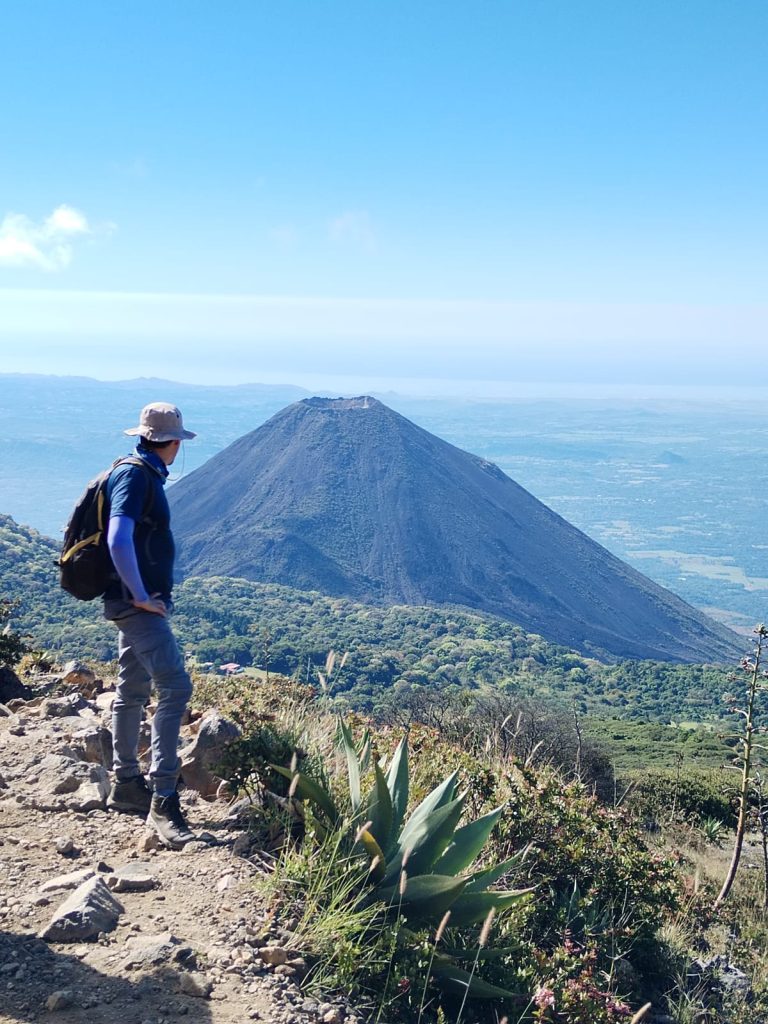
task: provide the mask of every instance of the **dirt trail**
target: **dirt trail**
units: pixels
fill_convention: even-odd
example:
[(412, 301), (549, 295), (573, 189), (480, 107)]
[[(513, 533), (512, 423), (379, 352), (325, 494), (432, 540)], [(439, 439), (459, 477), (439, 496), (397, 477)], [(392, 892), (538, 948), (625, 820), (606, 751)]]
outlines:
[[(288, 933), (279, 931), (266, 913), (253, 882), (265, 868), (224, 800), (207, 801), (191, 790), (182, 793), (182, 803), (199, 841), (178, 852), (157, 848), (141, 819), (103, 810), (105, 726), (110, 691), (91, 701), (73, 693), (68, 704), (54, 701), (12, 702), (12, 711), (0, 705), (0, 1022), (54, 1021), (59, 1024), (166, 1024), (185, 1018), (200, 1024), (241, 1024), (250, 1020), (290, 1024), (313, 1022), (358, 1024), (359, 1018), (344, 1005), (307, 998), (297, 986), (307, 966)], [(85, 940), (49, 941), (40, 936), (61, 904), (88, 881), (88, 875), (100, 878), (123, 909), (110, 929)], [(55, 880), (79, 871), (77, 878)]]

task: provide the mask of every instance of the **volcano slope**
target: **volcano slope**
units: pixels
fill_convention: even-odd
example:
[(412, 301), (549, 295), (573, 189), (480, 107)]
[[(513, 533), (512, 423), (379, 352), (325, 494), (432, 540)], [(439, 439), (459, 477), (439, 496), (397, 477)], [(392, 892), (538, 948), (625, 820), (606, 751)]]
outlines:
[(531, 495), (490, 462), (449, 445), (371, 397), (348, 399), (310, 398), (288, 406), (256, 430), (239, 439), (169, 490), (182, 576), (228, 576), (275, 583), (378, 604), (457, 604), (504, 617), (548, 639), (598, 657), (724, 662), (740, 656), (742, 644), (737, 636), (621, 561)]

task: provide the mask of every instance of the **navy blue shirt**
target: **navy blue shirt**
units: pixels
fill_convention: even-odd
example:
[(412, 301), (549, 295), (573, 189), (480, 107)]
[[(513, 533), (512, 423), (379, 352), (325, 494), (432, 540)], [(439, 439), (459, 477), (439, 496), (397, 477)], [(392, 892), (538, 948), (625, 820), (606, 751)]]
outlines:
[[(159, 594), (164, 601), (169, 602), (173, 585), (174, 543), (170, 527), (170, 512), (164, 489), (169, 470), (156, 454), (137, 445), (135, 453), (147, 464), (149, 470), (134, 464), (122, 464), (112, 471), (106, 486), (106, 493), (110, 517), (125, 516), (135, 521), (134, 544), (139, 570), (148, 594)], [(115, 573), (115, 579), (108, 587), (104, 596), (106, 600), (125, 599), (126, 595), (123, 585)]]

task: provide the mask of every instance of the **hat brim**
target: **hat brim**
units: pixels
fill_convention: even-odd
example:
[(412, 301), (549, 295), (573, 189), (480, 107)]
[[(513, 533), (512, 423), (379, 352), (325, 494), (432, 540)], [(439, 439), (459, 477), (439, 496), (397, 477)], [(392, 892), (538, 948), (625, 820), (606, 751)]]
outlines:
[(184, 428), (180, 433), (155, 432), (147, 433), (145, 427), (140, 426), (124, 430), (124, 434), (131, 436), (139, 435), (149, 440), (156, 442), (191, 439), (195, 438), (197, 434)]

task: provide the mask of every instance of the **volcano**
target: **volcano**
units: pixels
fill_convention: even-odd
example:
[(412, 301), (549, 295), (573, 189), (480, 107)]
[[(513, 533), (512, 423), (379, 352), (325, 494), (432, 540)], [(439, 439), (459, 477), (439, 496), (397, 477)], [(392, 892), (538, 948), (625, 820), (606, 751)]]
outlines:
[(227, 576), (280, 584), (376, 604), (457, 605), (503, 617), (544, 638), (597, 657), (703, 662), (731, 661), (741, 653), (739, 638), (620, 560), (531, 495), (493, 464), (443, 441), (371, 397), (348, 399), (309, 398), (288, 406), (256, 430), (240, 438), (170, 489), (178, 567), (182, 576)]

